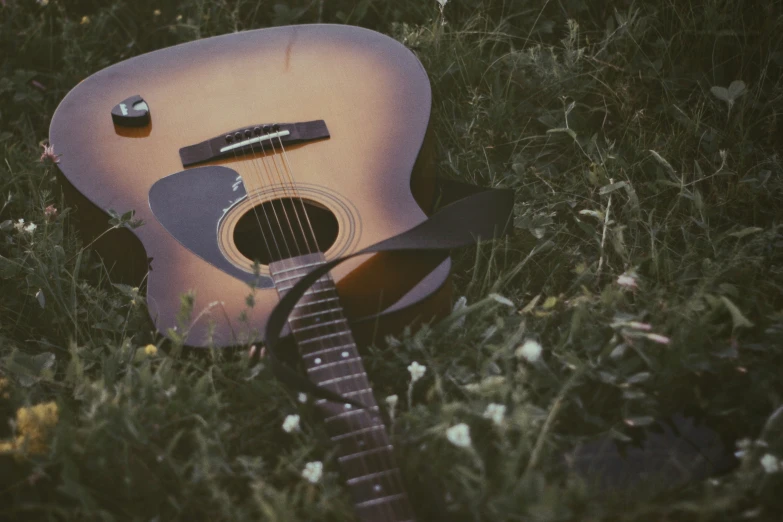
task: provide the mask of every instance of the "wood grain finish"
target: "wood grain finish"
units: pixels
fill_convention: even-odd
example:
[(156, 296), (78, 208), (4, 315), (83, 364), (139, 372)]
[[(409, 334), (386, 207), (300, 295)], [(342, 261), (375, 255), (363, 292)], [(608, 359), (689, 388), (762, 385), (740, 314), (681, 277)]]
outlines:
[[(326, 120), (331, 139), (294, 146), (286, 150), (295, 181), (338, 192), (353, 204), (360, 233), (350, 248), (352, 252), (410, 228), (426, 218), (415, 197), (426, 203), (434, 187), (428, 150), (422, 148), (429, 123), (431, 99), (428, 79), (421, 65), (403, 45), (378, 33), (350, 26), (312, 25), (255, 30), (197, 41), (139, 56), (98, 72), (75, 87), (61, 103), (51, 122), (50, 141), (61, 156), (60, 169), (70, 184), (100, 210), (133, 211), (146, 223), (134, 231), (151, 261), (147, 284), (148, 307), (160, 332), (175, 326), (182, 293), (195, 292), (194, 322), (189, 327), (188, 345), (205, 346), (211, 325), (214, 346), (228, 346), (242, 341), (243, 324), (236, 319), (246, 312), (248, 325), (263, 331), (265, 319), (278, 300), (275, 290), (256, 291), (254, 308), (248, 310), (244, 301), (251, 290), (241, 281), (211, 266), (175, 241), (152, 215), (147, 200), (149, 189), (156, 180), (182, 169), (178, 150), (231, 129), (261, 122)], [(406, 321), (442, 309), (449, 296), (445, 286), (451, 262), (429, 255), (422, 283), (404, 276), (395, 268), (394, 254), (355, 258), (334, 269), (333, 275), (349, 315), (360, 315), (392, 309)], [(109, 112), (116, 103), (135, 94), (143, 96), (151, 110), (151, 126), (140, 129), (115, 128)], [(239, 172), (249, 192), (263, 189), (268, 181), (258, 175), (251, 157), (217, 162)], [(389, 279), (401, 284), (387, 293), (379, 267), (389, 271)], [(374, 269), (374, 284), (360, 274), (368, 266)], [(408, 308), (416, 302), (429, 303), (434, 309)]]

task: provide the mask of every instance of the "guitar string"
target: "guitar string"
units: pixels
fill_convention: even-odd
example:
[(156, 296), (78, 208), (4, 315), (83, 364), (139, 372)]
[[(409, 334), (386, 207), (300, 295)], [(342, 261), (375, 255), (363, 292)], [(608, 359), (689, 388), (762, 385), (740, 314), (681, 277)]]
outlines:
[[(311, 247), (301, 223), (301, 219), (299, 216), (299, 212), (295, 204), (296, 189), (294, 184), (287, 184), (281, 175), (275, 157), (277, 154), (271, 132), (275, 132), (275, 127), (280, 128), (276, 125), (274, 126), (265, 126), (264, 131), (268, 137), (268, 141), (272, 149), (271, 154), (267, 155), (264, 151), (264, 163), (266, 167), (267, 159), (271, 160), (277, 179), (286, 197), (291, 201), (291, 205), (303, 239), (307, 254), (313, 254)], [(289, 229), (294, 242), (297, 246), (297, 254), (301, 256), (302, 254), (299, 250), (298, 240), (296, 242), (296, 234), (290, 220), (286, 214), (289, 225)], [(313, 237), (315, 244), (315, 251), (318, 251), (317, 239)], [(293, 194), (289, 195), (289, 188)], [(273, 169), (269, 167), (270, 174)]]
[[(320, 248), (318, 244), (318, 239), (315, 233), (304, 203), (304, 199), (298, 191), (284, 145), (280, 136), (277, 136), (282, 155), (281, 157), (282, 171), (288, 179), (288, 185), (293, 193), (295, 198), (298, 198), (301, 208), (309, 227), (313, 243), (315, 252), (319, 252)], [(274, 140), (270, 138), (270, 144), (272, 147), (272, 152), (269, 156), (274, 166), (275, 170), (282, 185), (286, 188), (286, 183), (276, 160), (278, 155), (274, 144)], [(292, 206), (300, 227), (301, 233), (310, 254), (310, 244), (300, 218), (295, 199), (292, 198)], [(360, 458), (360, 465), (362, 476), (370, 476), (367, 462), (364, 458)], [(385, 502), (382, 510), (387, 512), (396, 518), (395, 508)], [(393, 464), (389, 459), (381, 459), (381, 465), (386, 469), (391, 469)], [(342, 333), (337, 327), (337, 325), (325, 326), (327, 332), (332, 333)], [(338, 375), (333, 367), (329, 367), (327, 373), (328, 381)], [(344, 393), (342, 384), (338, 380), (335, 384), (336, 392), (340, 394)], [(382, 440), (378, 440), (374, 431), (372, 437), (375, 447), (381, 447)], [(338, 306), (337, 312), (342, 320), (347, 326), (347, 322), (342, 313), (342, 307)], [(319, 341), (318, 348), (330, 348), (323, 341)], [(369, 423), (373, 420), (369, 411), (365, 410), (365, 414), (369, 419)], [(325, 282), (333, 282), (331, 276), (327, 273)], [(337, 331), (330, 331), (333, 327)], [(268, 157), (264, 153), (265, 160)]]
[[(288, 176), (289, 182), (293, 195), (290, 199), (303, 239), (307, 248), (308, 254), (316, 253), (320, 251), (316, 235), (313, 230), (312, 225), (310, 225), (310, 229), (314, 245), (312, 251), (311, 248), (296, 205), (297, 196), (301, 205), (301, 210), (305, 217), (308, 223), (311, 223), (301, 195), (297, 195), (297, 188), (290, 174)], [(274, 138), (270, 136), (269, 142), (272, 148), (272, 153), (271, 157), (277, 174), (282, 186), (286, 188), (286, 183), (278, 168), (276, 159), (277, 153), (274, 143)], [(274, 125), (271, 129), (274, 133), (279, 131), (279, 125)], [(285, 155), (285, 151), (282, 145), (282, 139), (278, 133), (277, 139), (280, 141), (282, 151)]]
[[(303, 198), (298, 192), (296, 183), (294, 181), (290, 163), (281, 161), (283, 164), (282, 172), (284, 172), (289, 181), (289, 185), (297, 196), (307, 220), (316, 252), (321, 251), (318, 243), (318, 239), (314, 231), (305, 207)], [(341, 376), (334, 367), (329, 366), (326, 372), (327, 381)], [(270, 140), (274, 154), (271, 157), (278, 175), (282, 182), (282, 175), (275, 158), (277, 155), (274, 145), (274, 141)], [(324, 329), (329, 333), (342, 333), (337, 325), (319, 327), (319, 332)], [(370, 475), (367, 463), (364, 459), (360, 459), (360, 467), (362, 476)], [(337, 380), (334, 384), (336, 392), (342, 395), (345, 391), (343, 385)], [(322, 340), (318, 342), (317, 350), (332, 348)], [(281, 152), (287, 161), (287, 153), (281, 139), (278, 137)], [(309, 241), (307, 241), (307, 234), (301, 224), (301, 220), (299, 220), (300, 225), (303, 236), (308, 245), (309, 251)], [(338, 306), (339, 319), (345, 320), (341, 312), (342, 307)], [(325, 282), (333, 282), (331, 277), (327, 274)], [(296, 210), (296, 205), (294, 200), (294, 207)], [(331, 314), (335, 312), (328, 312)]]
[[(273, 149), (273, 153), (270, 156), (272, 161), (285, 194), (288, 195), (288, 187), (290, 187), (296, 196), (296, 185), (293, 181), (292, 171), (287, 157), (287, 153), (280, 137), (278, 135), (278, 141), (280, 142), (281, 150), (284, 156), (281, 162), (283, 165), (283, 170), (288, 176), (290, 183), (287, 187), (282, 177), (276, 161), (275, 159), (276, 153), (273, 140), (270, 134), (270, 143)], [(305, 208), (303, 198), (299, 195), (300, 203), (302, 206), (302, 210), (305, 214), (312, 236), (317, 252), (318, 250), (317, 238), (315, 234), (310, 220)], [(298, 214), (295, 202), (293, 200), (292, 205), (298, 221), (302, 235), (308, 250), (310, 250), (310, 245)], [(295, 234), (286, 210), (284, 204), (281, 203), (281, 207), (283, 211), (291, 233), (294, 244), (299, 251), (299, 248), (295, 238)], [(271, 182), (271, 169), (269, 169), (266, 161), (267, 155), (264, 147), (261, 145), (261, 150), (264, 158), (261, 162)], [(387, 459), (381, 459), (386, 460), (384, 468), (388, 469), (392, 469), (392, 463), (390, 460), (391, 456), (387, 454)], [(367, 462), (362, 458), (361, 460), (361, 466), (364, 471), (367, 471)], [(379, 441), (373, 431), (373, 438), (376, 447), (380, 447)], [(293, 253), (291, 248), (287, 245), (287, 241), (285, 241), (285, 236), (282, 237), (286, 244), (286, 248), (290, 255)], [(386, 503), (384, 503), (385, 507), (389, 508), (394, 515), (394, 508)], [(252, 144), (251, 145), (251, 150), (255, 159), (256, 156)], [(340, 393), (342, 386), (337, 383), (338, 393)], [(334, 375), (333, 370), (329, 370), (329, 375)], [(279, 221), (279, 217), (277, 217), (279, 225), (282, 230), (282, 225)], [(260, 170), (256, 162), (254, 161), (257, 170)], [(269, 135), (266, 128), (264, 128), (265, 133)], [(369, 410), (366, 413), (369, 418), (370, 416)], [(368, 476), (370, 473), (364, 473), (364, 476)], [(275, 210), (273, 203), (272, 205), (273, 210)], [(260, 227), (260, 220), (258, 220)], [(322, 345), (323, 347), (323, 343), (318, 343)], [(402, 488), (400, 491), (404, 491)]]
[[(277, 137), (282, 154), (281, 162), (283, 165), (283, 169), (286, 173), (289, 179), (295, 193), (297, 192), (293, 177), (293, 170), (289, 161), (285, 147), (280, 136)], [(386, 471), (387, 470), (398, 469), (393, 460), (393, 455), (389, 452), (384, 451), (374, 455), (373, 461), (375, 461), (375, 457), (380, 457), (380, 463)], [(376, 449), (391, 441), (384, 441), (383, 438), (379, 438), (377, 430), (371, 430), (369, 439), (370, 437)], [(398, 470), (397, 472), (392, 474), (393, 479), (391, 486), (398, 486), (398, 491), (405, 493), (404, 486), (401, 479), (401, 475)], [(307, 212), (305, 210), (305, 214), (313, 239), (316, 244), (316, 248), (318, 247), (317, 242), (317, 236), (316, 236)], [(369, 420), (369, 424), (374, 425), (374, 421), (380, 417), (378, 416), (374, 416), (369, 409), (364, 411)], [(343, 313), (342, 306), (339, 306), (337, 311), (333, 313), (338, 314), (343, 323), (347, 326), (347, 321)], [(390, 511), (396, 518), (396, 509), (388, 503), (383, 503)], [(367, 462), (361, 457), (362, 468), (365, 472), (368, 471)], [(337, 387), (337, 393), (343, 394), (341, 390), (342, 387), (339, 382), (336, 383)], [(354, 348), (356, 351), (356, 355), (362, 360), (357, 348), (354, 342)], [(331, 274), (326, 274), (327, 280), (333, 282)], [(304, 202), (300, 194), (299, 196), (300, 202), (304, 210)], [(333, 371), (330, 368), (329, 372), (330, 378), (334, 375)], [(381, 424), (384, 425), (384, 435), (386, 435), (385, 430), (385, 424), (381, 419)], [(338, 328), (335, 324), (332, 328)], [(363, 475), (368, 476), (369, 472)], [(382, 479), (380, 482), (385, 482)], [(359, 364), (363, 367), (362, 363)]]
[[(262, 141), (259, 146), (263, 156), (260, 162), (267, 176), (271, 190), (271, 198), (269, 202), (276, 215), (275, 204), (278, 198), (275, 197), (274, 182), (266, 163), (267, 154)], [(279, 261), (283, 267), (288, 268), (286, 261), (290, 258), (294, 257), (294, 250), (288, 244), (285, 231), (282, 226), (282, 224), (278, 221), (281, 238), (285, 245), (288, 257), (284, 257), (281, 252)], [(291, 234), (290, 238), (296, 250), (296, 255), (301, 255), (291, 223), (289, 216), (282, 199), (279, 199), (280, 203), (280, 207)], [(268, 135), (267, 129), (263, 126), (261, 131)], [(281, 184), (281, 188), (287, 196), (285, 186)], [(255, 156), (253, 162), (259, 161)], [(269, 231), (274, 235), (274, 230)], [(259, 201), (262, 199), (259, 194)]]
[[(240, 177), (246, 190), (246, 194), (253, 210), (259, 230), (263, 230), (260, 218), (257, 210), (257, 206), (253, 204), (252, 198), (252, 194), (244, 180), (244, 178), (241, 171), (239, 171)], [(271, 259), (273, 255), (267, 238), (262, 234), (264, 241), (264, 243)], [(233, 156), (238, 168), (243, 162), (239, 161), (239, 157), (236, 149), (233, 149)], [(271, 231), (272, 226), (265, 209), (261, 207)], [(279, 248), (274, 237), (271, 238), (275, 241), (275, 245), (279, 253)], [(236, 138), (235, 134), (233, 138)]]
[[(259, 167), (256, 159), (257, 155), (253, 143), (250, 144), (252, 159), (249, 163), (254, 167), (255, 173), (259, 184), (258, 188), (253, 192), (258, 194), (257, 199), (260, 204), (250, 202), (254, 210), (260, 206), (263, 212), (268, 216), (266, 209), (263, 202), (262, 188), (264, 185), (262, 171)], [(277, 239), (274, 233), (274, 228), (269, 220), (268, 221), (270, 234), (278, 250), (278, 258), (282, 258), (283, 254), (277, 242)], [(282, 230), (282, 226), (274, 204), (270, 202), (271, 209), (280, 230)], [(266, 240), (263, 230), (259, 222), (259, 231), (263, 239)], [(270, 182), (268, 186), (272, 195), (274, 194), (274, 185)], [(270, 251), (269, 259), (272, 260), (274, 257)], [(263, 151), (263, 144), (260, 149)], [(288, 249), (287, 243), (285, 248)], [(283, 241), (286, 238), (282, 237)]]

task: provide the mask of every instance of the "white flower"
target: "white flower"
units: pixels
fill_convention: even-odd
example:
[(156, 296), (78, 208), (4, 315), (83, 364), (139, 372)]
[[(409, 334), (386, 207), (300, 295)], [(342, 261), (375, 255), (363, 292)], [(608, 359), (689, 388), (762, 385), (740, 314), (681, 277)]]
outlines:
[(435, 0), (440, 4), (440, 8), (443, 9), (447, 3), (449, 1), (447, 0)]
[(323, 474), (323, 465), (321, 461), (307, 462), (304, 469), (302, 472), (302, 477), (314, 484), (319, 482)]
[(618, 285), (626, 288), (630, 288), (634, 289), (638, 287), (637, 281), (634, 273), (627, 273), (619, 276), (616, 281)]
[(422, 365), (415, 361), (414, 360), (407, 368), (411, 375), (411, 380), (413, 384), (420, 379), (424, 375), (426, 371), (426, 366)]
[(769, 454), (765, 454), (760, 460), (760, 462), (765, 472), (769, 474), (773, 473), (780, 472), (783, 468), (779, 459), (773, 455)]
[(398, 402), (398, 396), (395, 394), (389, 396), (385, 398), (387, 405), (388, 403), (389, 408), (394, 409), (396, 406)]
[(282, 428), (285, 432), (290, 433), (294, 431), (298, 431), (300, 423), (300, 416), (295, 414), (291, 415), (288, 415), (285, 419), (282, 425)]
[(307, 402), (307, 395), (304, 393), (300, 392), (297, 397), (298, 401), (303, 404)]
[(499, 426), (502, 425), (506, 410), (506, 406), (501, 404), (494, 403), (490, 403), (486, 408), (486, 409), (482, 417), (486, 418), (491, 419), (494, 424)]
[(31, 223), (24, 227), (25, 232), (32, 234), (35, 230), (37, 227), (38, 226), (34, 223)]
[(22, 217), (14, 225), (15, 230), (20, 233), (24, 230), (24, 225), (25, 221)]
[(472, 444), (469, 427), (466, 423), (461, 423), (447, 429), (446, 434), (448, 440), (457, 447), (465, 448), (469, 448)]
[(528, 339), (520, 346), (516, 349), (515, 354), (518, 358), (523, 358), (532, 363), (540, 359), (542, 351), (542, 346), (536, 341), (532, 339)]

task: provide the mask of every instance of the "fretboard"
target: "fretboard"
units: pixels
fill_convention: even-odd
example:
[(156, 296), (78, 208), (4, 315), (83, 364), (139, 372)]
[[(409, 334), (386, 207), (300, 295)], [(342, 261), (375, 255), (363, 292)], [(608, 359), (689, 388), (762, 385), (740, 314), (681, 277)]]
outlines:
[[(334, 281), (327, 274), (310, 287), (289, 316), (289, 327), (297, 343), (309, 377), (315, 384), (366, 405), (364, 409), (320, 399), (315, 402), (332, 440), (337, 446), (341, 470), (354, 501), (356, 513), (362, 522), (398, 522), (413, 521), (414, 517), (395, 458), (394, 453), (351, 331), (340, 304)], [(277, 291), (282, 296), (311, 270), (326, 261), (320, 252), (271, 263), (269, 267)]]

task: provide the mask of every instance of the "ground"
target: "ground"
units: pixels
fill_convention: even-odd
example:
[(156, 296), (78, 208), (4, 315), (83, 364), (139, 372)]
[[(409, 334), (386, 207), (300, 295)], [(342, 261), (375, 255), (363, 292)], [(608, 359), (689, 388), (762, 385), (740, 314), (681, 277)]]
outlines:
[[(432, 80), (439, 175), (488, 187), (512, 187), (516, 195), (514, 231), (507, 238), (455, 253), (455, 310), (447, 319), (388, 339), (389, 348), (367, 347), (365, 361), (380, 403), (392, 411), (391, 431), (420, 519), (465, 521), (644, 520), (779, 520), (783, 479), (783, 355), (783, 157), (783, 8), (780, 2), (581, 0), (288, 0), (137, 0), (131, 1), (0, 0), (0, 518), (17, 520), (349, 520), (352, 510), (324, 430), (305, 403), (273, 379), (268, 367), (240, 350), (195, 355), (154, 335), (140, 290), (117, 284), (73, 225), (79, 217), (63, 202), (54, 174), (58, 150), (45, 150), (49, 121), (59, 101), (78, 81), (119, 60), (174, 44), (238, 30), (317, 21), (362, 25), (391, 35), (416, 53)], [(581, 445), (586, 459), (600, 442), (618, 441), (612, 462), (654, 468), (682, 436), (691, 436), (725, 463), (719, 475), (688, 481), (640, 481), (634, 472), (610, 486), (570, 471), (566, 456)]]

